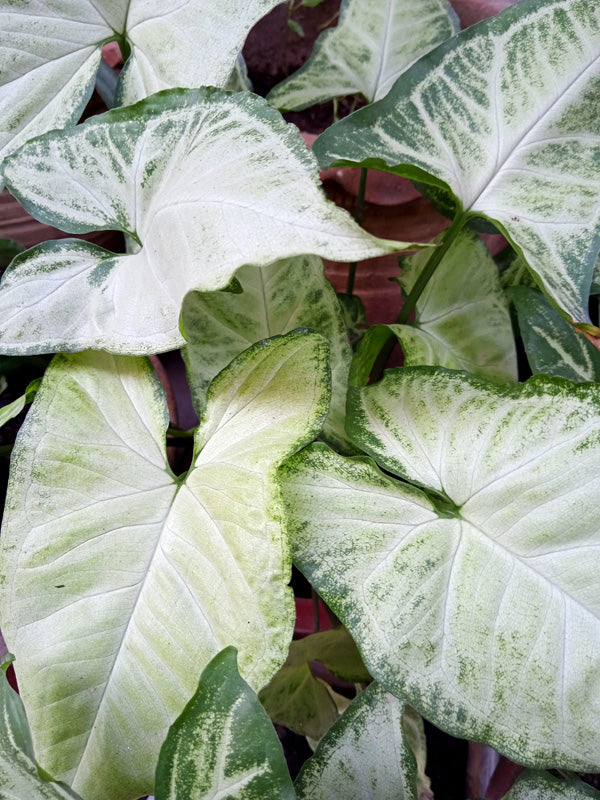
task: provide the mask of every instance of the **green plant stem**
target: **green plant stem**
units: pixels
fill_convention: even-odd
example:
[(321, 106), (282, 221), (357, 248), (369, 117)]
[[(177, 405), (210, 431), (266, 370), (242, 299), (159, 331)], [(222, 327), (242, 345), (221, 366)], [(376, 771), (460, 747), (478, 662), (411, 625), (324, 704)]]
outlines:
[[(466, 222), (466, 217), (465, 213), (459, 213), (445, 233), (442, 242), (432, 253), (425, 266), (417, 278), (396, 319), (396, 324), (406, 324), (415, 308), (418, 301), (427, 284)], [(375, 360), (371, 374), (371, 383), (380, 379), (397, 341), (396, 337), (391, 331)]]
[(428, 282), (443, 259), (454, 241), (464, 226), (466, 219), (464, 214), (461, 213), (456, 216), (451, 225), (446, 231), (443, 239), (439, 246), (435, 248), (417, 279), (404, 303), (402, 308), (396, 320), (396, 324), (406, 324)]
[(167, 436), (171, 438), (186, 439), (191, 439), (195, 435), (196, 427), (188, 430), (181, 430), (170, 426), (167, 430)]
[[(363, 167), (361, 169), (358, 193), (356, 200), (354, 216), (357, 223), (361, 225), (364, 214), (364, 210), (367, 178), (368, 173), (368, 169)], [(357, 262), (351, 262), (349, 266), (348, 276), (346, 290), (346, 295), (353, 296), (353, 291), (357, 266)]]

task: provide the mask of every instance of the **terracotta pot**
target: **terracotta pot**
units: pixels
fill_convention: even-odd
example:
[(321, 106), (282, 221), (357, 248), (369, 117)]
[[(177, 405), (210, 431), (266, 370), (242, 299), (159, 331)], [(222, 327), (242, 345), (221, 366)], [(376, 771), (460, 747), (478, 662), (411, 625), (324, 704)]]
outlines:
[(518, 0), (450, 0), (451, 3), (458, 15), (463, 28), (467, 27), (484, 19), (497, 14), (501, 11), (520, 1)]

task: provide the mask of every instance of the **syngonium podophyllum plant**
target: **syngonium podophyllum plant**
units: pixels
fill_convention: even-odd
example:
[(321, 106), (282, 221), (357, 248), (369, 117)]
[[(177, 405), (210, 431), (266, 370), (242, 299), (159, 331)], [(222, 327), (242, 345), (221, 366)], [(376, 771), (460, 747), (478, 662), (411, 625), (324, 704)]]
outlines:
[[(27, 210), (70, 234), (106, 229), (124, 232), (128, 251), (120, 255), (69, 237), (35, 247), (16, 256), (0, 283), (0, 351), (6, 355), (55, 354), (15, 443), (0, 545), (0, 626), (15, 661), (22, 701), (4, 680), (0, 693), (0, 797), (98, 800), (248, 798), (416, 800), (429, 794), (421, 714), (453, 735), (482, 741), (529, 768), (509, 793), (510, 800), (597, 797), (574, 776), (562, 780), (538, 770), (600, 771), (600, 541), (596, 504), (600, 472), (600, 357), (590, 340), (600, 333), (588, 310), (600, 240), (600, 64), (600, 8), (595, 0), (527, 0), (462, 34), (445, 0), (344, 0), (337, 28), (318, 41), (311, 61), (263, 101), (246, 90), (227, 92), (246, 32), (275, 2), (235, 2), (217, 14), (204, 0), (165, 3), (160, 15), (147, 2), (0, 2), (2, 106), (2, 179)], [(368, 105), (327, 130), (313, 148), (322, 166), (342, 164), (387, 170), (415, 181), (452, 222), (434, 242), (400, 261), (405, 303), (394, 324), (371, 327), (353, 356), (341, 303), (324, 277), (322, 257), (354, 261), (415, 246), (373, 238), (320, 194), (316, 159), (274, 107), (294, 108), (359, 91)], [(189, 471), (175, 475), (165, 454), (168, 414), (163, 391), (146, 356), (181, 347), (198, 416)], [(345, 626), (294, 643), (289, 556)], [(94, 81), (103, 43), (117, 39), (126, 59), (112, 111), (75, 126)], [(293, 785), (266, 709), (273, 719), (320, 742)], [(313, 674), (314, 660), (362, 689), (351, 703)], [(474, 230), (483, 225), (506, 234), (512, 254), (496, 263)], [(510, 302), (533, 377), (519, 383)], [(379, 375), (391, 342), (401, 342), (405, 366)], [(37, 390), (32, 386), (25, 397), (2, 410), (2, 422), (18, 412)]]

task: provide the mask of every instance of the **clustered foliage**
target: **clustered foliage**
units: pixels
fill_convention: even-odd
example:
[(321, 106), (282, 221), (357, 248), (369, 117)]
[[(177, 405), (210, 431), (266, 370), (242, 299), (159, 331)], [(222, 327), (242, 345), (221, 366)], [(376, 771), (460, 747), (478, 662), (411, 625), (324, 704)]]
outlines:
[[(0, 0), (0, 177), (30, 214), (71, 234), (108, 229), (124, 233), (128, 251), (119, 255), (74, 237), (47, 242), (15, 255), (0, 284), (0, 352), (7, 356), (55, 355), (42, 380), (0, 412), (2, 424), (33, 402), (15, 443), (0, 543), (0, 629), (14, 658), (21, 699), (3, 678), (0, 691), (0, 798), (131, 800), (152, 792), (157, 799), (414, 800), (428, 796), (422, 716), (454, 735), (485, 743), (528, 768), (507, 795), (508, 800), (597, 797), (570, 772), (600, 772), (600, 537), (596, 500), (600, 486), (600, 332), (595, 317), (600, 226), (600, 6), (596, 0), (525, 0), (462, 33), (447, 0), (343, 0), (338, 25), (321, 36), (308, 63), (263, 99), (250, 92), (240, 55), (245, 36), (276, 0), (165, 0), (160, 9), (141, 0)], [(409, 178), (451, 221), (433, 242), (394, 242), (373, 237), (323, 196), (317, 170), (335, 165), (360, 167), (364, 183), (373, 168)], [(351, 262), (409, 250), (400, 260), (404, 304), (393, 324), (365, 328), (353, 354), (348, 329), (357, 319), (352, 277), (340, 298), (325, 277), (322, 258)], [(167, 457), (168, 404), (148, 356), (181, 347), (198, 418), (189, 470), (175, 475)], [(367, 105), (328, 128), (310, 149), (280, 113), (358, 92)], [(292, 643), (295, 611), (289, 581), (292, 561), (342, 624)], [(77, 125), (97, 77), (104, 44), (117, 40), (125, 59), (111, 110)], [(316, 751), (293, 784), (270, 718), (308, 736)], [(313, 675), (314, 660), (358, 688), (352, 703)], [(501, 231), (511, 248), (496, 262), (476, 231)], [(396, 342), (404, 353), (404, 367), (382, 371)], [(519, 374), (515, 336), (522, 341), (532, 377)]]

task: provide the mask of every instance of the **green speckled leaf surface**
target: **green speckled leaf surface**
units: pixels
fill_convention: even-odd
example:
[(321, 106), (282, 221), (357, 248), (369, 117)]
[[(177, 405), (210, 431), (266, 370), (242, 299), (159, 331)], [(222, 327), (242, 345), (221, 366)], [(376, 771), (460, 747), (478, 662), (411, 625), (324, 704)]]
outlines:
[[(236, 60), (251, 26), (277, 4), (277, 0), (230, 0), (224, 5), (216, 6), (208, 0), (162, 0), (160, 7), (146, 0), (55, 0), (51, 3), (40, 0), (20, 0), (4, 3), (0, 9), (0, 160), (27, 140), (47, 131), (77, 122), (93, 90), (103, 44), (115, 39), (126, 42), (131, 54), (121, 75), (120, 102), (125, 106), (161, 89), (178, 87), (225, 86), (236, 68)], [(196, 56), (202, 48), (202, 59)]]
[(405, 704), (374, 682), (356, 698), (320, 743), (313, 757), (306, 762), (295, 784), (299, 800), (418, 800), (416, 759), (407, 740), (402, 719)]
[(562, 377), (575, 381), (600, 381), (600, 352), (581, 334), (577, 333), (571, 325), (562, 318), (541, 293), (531, 288), (519, 286), (511, 289), (510, 296), (515, 306), (524, 347), (532, 372)]
[(515, 784), (503, 800), (600, 800), (600, 792), (582, 781), (573, 778), (561, 780), (547, 773), (538, 773), (531, 771), (526, 771), (520, 776)]

